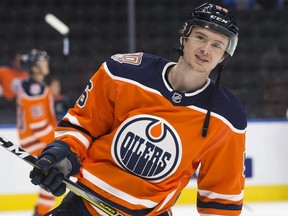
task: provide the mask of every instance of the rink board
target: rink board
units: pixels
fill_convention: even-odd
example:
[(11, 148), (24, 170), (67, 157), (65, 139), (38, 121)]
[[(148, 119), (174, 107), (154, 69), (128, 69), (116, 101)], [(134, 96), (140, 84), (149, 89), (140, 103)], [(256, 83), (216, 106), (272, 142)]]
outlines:
[[(246, 152), (248, 162), (246, 166), (247, 170), (245, 193), (245, 202), (275, 201), (280, 200), (288, 200), (288, 173), (286, 167), (288, 163), (288, 159), (287, 155), (288, 151), (288, 120), (277, 121), (250, 121), (248, 124)], [(1, 175), (0, 194), (0, 211), (7, 210), (25, 210), (32, 209), (37, 199), (37, 194), (38, 188), (32, 185), (28, 176), (31, 170), (31, 166), (27, 164), (1, 147), (0, 150), (0, 171)], [(177, 204), (186, 204), (195, 203), (197, 193), (196, 186), (196, 181), (194, 178), (181, 194)], [(0, 135), (5, 137), (18, 144), (19, 142), (16, 130), (14, 125), (10, 126), (6, 126), (0, 125)], [(62, 199), (60, 198), (57, 203)]]
[[(271, 201), (288, 200), (288, 185), (278, 185), (272, 186), (247, 186), (245, 189), (245, 202), (256, 202)], [(37, 200), (37, 194), (32, 194), (4, 194), (0, 195), (0, 211), (26, 210), (30, 210), (33, 209), (35, 204)], [(191, 204), (195, 205), (196, 201), (196, 197), (197, 189), (195, 188), (185, 188), (182, 192), (177, 202), (177, 205)], [(62, 201), (62, 197), (58, 197), (56, 201), (56, 206)]]

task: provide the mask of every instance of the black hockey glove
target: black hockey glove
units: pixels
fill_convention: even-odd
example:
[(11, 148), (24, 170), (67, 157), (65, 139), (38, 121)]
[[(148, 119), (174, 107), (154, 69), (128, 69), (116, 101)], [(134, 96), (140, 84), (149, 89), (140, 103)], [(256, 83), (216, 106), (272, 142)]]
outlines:
[(62, 182), (64, 177), (69, 178), (70, 176), (78, 173), (80, 168), (80, 163), (76, 154), (70, 150), (70, 148), (65, 142), (61, 141), (54, 141), (45, 148), (39, 156), (36, 162), (40, 169), (34, 168), (30, 173), (31, 182), (36, 185), (38, 185), (51, 193), (56, 196), (60, 196), (65, 193), (66, 189), (66, 185)]

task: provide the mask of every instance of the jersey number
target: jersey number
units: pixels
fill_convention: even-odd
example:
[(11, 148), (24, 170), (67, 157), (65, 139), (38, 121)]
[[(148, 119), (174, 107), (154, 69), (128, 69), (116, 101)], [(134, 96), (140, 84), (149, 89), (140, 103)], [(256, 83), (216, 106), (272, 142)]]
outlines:
[(143, 53), (139, 52), (140, 53), (133, 53), (121, 54), (117, 54), (113, 56), (112, 55), (112, 59), (120, 63), (124, 63), (134, 65), (140, 65), (142, 61), (142, 59)]
[(83, 108), (85, 105), (88, 98), (88, 93), (92, 90), (93, 86), (93, 84), (91, 80), (90, 80), (88, 84), (80, 97), (79, 96), (78, 102), (78, 106), (81, 108)]

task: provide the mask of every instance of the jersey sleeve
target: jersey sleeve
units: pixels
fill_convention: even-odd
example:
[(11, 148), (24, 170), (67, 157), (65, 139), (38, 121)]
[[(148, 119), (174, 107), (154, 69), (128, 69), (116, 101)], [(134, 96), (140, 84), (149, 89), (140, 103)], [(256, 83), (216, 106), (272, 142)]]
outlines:
[(6, 98), (8, 100), (13, 100), (18, 92), (21, 85), (22, 80), (28, 78), (28, 73), (23, 71), (17, 71), (17, 72), (11, 68), (7, 67), (0, 67), (0, 87), (2, 87), (2, 93), (0, 90), (0, 96), (2, 96)]
[(209, 151), (201, 161), (201, 164), (198, 179), (197, 208), (200, 214), (215, 215), (240, 215), (242, 208), (244, 193), (244, 183), (245, 179), (244, 172), (245, 148), (245, 133), (235, 133), (231, 132), (229, 136), (223, 140), (219, 146)]
[(85, 89), (75, 104), (74, 107), (69, 109), (67, 113), (60, 122), (56, 128), (55, 138), (60, 139), (67, 143), (71, 146), (72, 150), (76, 152), (81, 158), (85, 157), (86, 152), (93, 140), (109, 131), (113, 126), (114, 116), (113, 118), (114, 106), (114, 96), (116, 89), (114, 89), (112, 79), (107, 74), (104, 68), (104, 63), (89, 81)]

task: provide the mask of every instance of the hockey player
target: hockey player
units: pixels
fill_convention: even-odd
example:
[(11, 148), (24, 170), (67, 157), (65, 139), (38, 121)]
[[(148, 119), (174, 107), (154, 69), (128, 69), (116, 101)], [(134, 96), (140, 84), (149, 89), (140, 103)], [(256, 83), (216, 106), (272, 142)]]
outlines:
[[(65, 193), (65, 186), (61, 181), (63, 177), (76, 176), (80, 185), (107, 203), (106, 209), (120, 211), (122, 215), (172, 215), (170, 210), (195, 171), (199, 168), (198, 179), (197, 208), (200, 215), (240, 215), (243, 201), (244, 176), (245, 137), (247, 121), (245, 112), (240, 102), (225, 88), (219, 83), (221, 70), (235, 50), (238, 38), (238, 28), (235, 20), (229, 10), (213, 4), (205, 3), (195, 9), (185, 23), (180, 36), (180, 57), (177, 63), (146, 53), (117, 54), (106, 60), (92, 77), (83, 93), (56, 128), (55, 140), (44, 149), (37, 161), (42, 171), (35, 169), (31, 171), (30, 175), (33, 184), (39, 185), (57, 196)], [(107, 215), (85, 200), (69, 193), (58, 210), (52, 215), (70, 216)], [(219, 74), (215, 82), (208, 77), (215, 67)]]
[[(34, 156), (38, 156), (42, 150), (46, 147), (46, 145), (52, 141), (54, 137), (54, 131), (56, 124), (56, 119), (53, 106), (53, 99), (50, 90), (44, 81), (45, 77), (49, 74), (49, 57), (47, 52), (34, 49), (28, 53), (22, 56), (22, 62), (24, 67), (29, 71), (30, 75), (29, 79), (23, 81), (17, 97), (17, 127), (20, 140), (20, 146)], [(40, 216), (45, 214), (53, 207), (55, 198), (52, 194), (41, 188), (39, 194), (38, 202), (35, 208), (35, 216)]]
[(62, 94), (61, 90), (62, 88), (60, 79), (59, 79), (55, 77), (51, 78), (48, 84), (53, 96), (54, 104), (54, 108), (56, 116), (57, 121), (60, 121), (66, 113), (68, 109), (68, 101), (67, 97), (63, 94)]
[(21, 65), (21, 54), (17, 52), (11, 56), (11, 62), (10, 66), (1, 66), (0, 69), (0, 97), (3, 97), (9, 101), (11, 101), (15, 98), (19, 88), (19, 86), (22, 80), (27, 79), (29, 75), (26, 71), (22, 70)]

